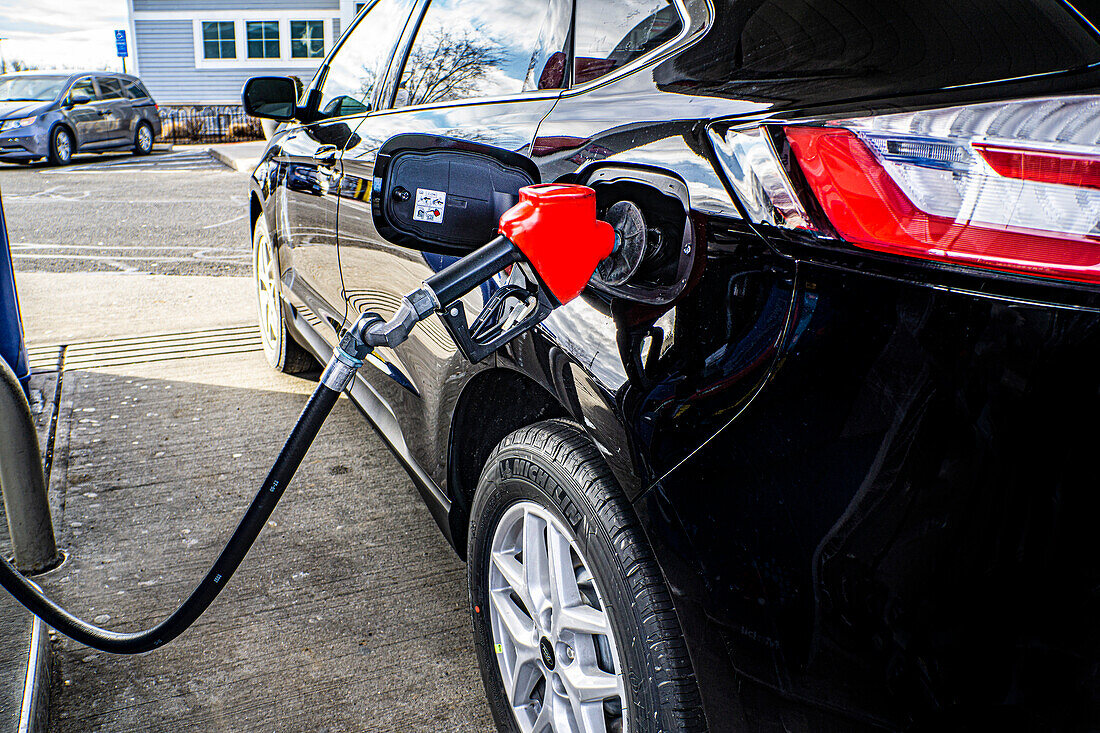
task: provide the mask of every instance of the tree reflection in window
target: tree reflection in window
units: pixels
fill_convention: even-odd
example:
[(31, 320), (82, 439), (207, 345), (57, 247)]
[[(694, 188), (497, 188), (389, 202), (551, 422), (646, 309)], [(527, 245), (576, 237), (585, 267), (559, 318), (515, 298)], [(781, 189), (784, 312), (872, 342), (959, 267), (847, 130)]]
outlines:
[(420, 105), (478, 96), (478, 91), (491, 72), (506, 60), (501, 47), (490, 39), (483, 38), (477, 30), (450, 31), (437, 27), (419, 36), (417, 45), (410, 54), (402, 78), (396, 106)]
[(524, 91), (526, 83), (534, 67), (543, 68), (547, 57), (560, 48), (544, 48), (539, 39), (552, 17), (548, 0), (472, 0), (460, 3), (455, 0), (432, 0), (424, 16), (401, 75), (394, 106), (399, 107), (516, 94)]

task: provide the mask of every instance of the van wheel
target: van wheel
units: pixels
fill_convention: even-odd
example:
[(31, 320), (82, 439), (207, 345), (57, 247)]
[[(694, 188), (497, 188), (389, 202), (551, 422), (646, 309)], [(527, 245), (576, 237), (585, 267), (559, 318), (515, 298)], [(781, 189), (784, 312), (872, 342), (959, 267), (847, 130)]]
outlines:
[(154, 136), (152, 128), (146, 121), (139, 124), (135, 134), (135, 144), (133, 149), (134, 155), (147, 155), (152, 152), (154, 141)]
[(468, 550), (468, 578), (476, 646), (483, 681), (499, 731), (555, 731), (559, 733), (655, 733), (659, 731), (702, 731), (705, 725), (696, 682), (669, 593), (636, 518), (593, 444), (577, 426), (560, 419), (525, 427), (506, 437), (492, 452), (483, 470), (472, 506)]
[(50, 139), (50, 144), (48, 158), (49, 163), (53, 165), (65, 165), (69, 163), (73, 154), (74, 142), (72, 135), (66, 128), (59, 126), (53, 130)]

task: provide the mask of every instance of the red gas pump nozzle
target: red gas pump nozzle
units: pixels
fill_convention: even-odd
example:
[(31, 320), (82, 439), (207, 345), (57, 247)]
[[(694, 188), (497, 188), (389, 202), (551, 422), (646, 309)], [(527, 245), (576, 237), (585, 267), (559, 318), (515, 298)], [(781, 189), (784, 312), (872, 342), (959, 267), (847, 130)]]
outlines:
[[(422, 287), (405, 296), (400, 308), (388, 323), (375, 313), (364, 313), (345, 334), (335, 356), (354, 371), (375, 346), (395, 346), (405, 341), (415, 324), (436, 310), (456, 344), (469, 361), (476, 363), (509, 341), (541, 322), (554, 308), (579, 296), (600, 262), (612, 253), (616, 237), (611, 225), (596, 218), (595, 192), (589, 187), (571, 184), (542, 184), (520, 188), (520, 202), (503, 214), (499, 224), (500, 236), (427, 279)], [(496, 288), (473, 323), (468, 323), (461, 298), (513, 264), (530, 265), (527, 286), (510, 283)]]
[(572, 184), (544, 184), (525, 187), (520, 190), (520, 202), (502, 215), (498, 230), (520, 249), (541, 280), (561, 305), (580, 295), (601, 261), (613, 253), (615, 234), (611, 225), (596, 218), (595, 190), (585, 186)]

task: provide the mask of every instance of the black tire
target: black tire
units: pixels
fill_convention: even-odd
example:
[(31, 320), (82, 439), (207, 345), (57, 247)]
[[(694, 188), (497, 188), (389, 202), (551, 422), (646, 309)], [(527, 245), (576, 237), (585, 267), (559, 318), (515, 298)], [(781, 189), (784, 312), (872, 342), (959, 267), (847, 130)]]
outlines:
[(550, 420), (517, 430), (505, 438), (490, 455), (483, 470), (472, 506), (468, 548), (468, 578), (476, 647), (484, 685), (499, 731), (520, 730), (506, 695), (493, 636), (488, 583), (493, 537), (509, 509), (521, 502), (537, 503), (571, 530), (581, 564), (589, 568), (613, 633), (619, 659), (618, 667), (625, 675), (623, 714), (631, 733), (655, 733), (659, 731), (702, 731), (706, 729), (697, 685), (668, 589), (633, 512), (591, 441), (575, 424), (561, 420)]
[(72, 134), (66, 127), (59, 125), (51, 132), (48, 159), (49, 163), (56, 166), (65, 165), (70, 162), (75, 145), (75, 141)]
[[(255, 223), (253, 239), (253, 271), (257, 294), (258, 316), (264, 353), (269, 363), (274, 369), (287, 374), (298, 374), (315, 368), (317, 363), (306, 349), (296, 342), (287, 328), (285, 318), (286, 306), (277, 288), (279, 271), (278, 252), (270, 240), (265, 219), (262, 214)], [(264, 264), (269, 264), (273, 270), (267, 273), (268, 277), (264, 278)]]
[(137, 156), (142, 156), (151, 154), (155, 138), (152, 127), (148, 122), (141, 122), (136, 129), (134, 141), (133, 154)]

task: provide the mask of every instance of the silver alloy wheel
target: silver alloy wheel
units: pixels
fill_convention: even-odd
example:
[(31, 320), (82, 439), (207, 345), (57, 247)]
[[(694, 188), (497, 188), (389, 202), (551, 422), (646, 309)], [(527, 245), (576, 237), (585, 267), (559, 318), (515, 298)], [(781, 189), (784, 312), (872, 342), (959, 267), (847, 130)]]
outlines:
[(254, 247), (254, 277), (256, 285), (260, 327), (263, 349), (270, 363), (274, 365), (278, 363), (282, 353), (283, 343), (282, 311), (278, 287), (278, 276), (275, 255), (266, 228), (262, 221), (257, 221), (257, 231)]
[(613, 632), (592, 573), (580, 553), (572, 532), (543, 506), (523, 500), (509, 507), (494, 530), (489, 568), (490, 619), (496, 660), (512, 710), (522, 733), (616, 733), (626, 730), (624, 680)]
[(146, 152), (150, 152), (153, 145), (153, 138), (151, 128), (147, 125), (144, 124), (139, 126), (137, 134), (137, 144), (141, 151)]
[(59, 128), (55, 134), (55, 147), (58, 158), (62, 162), (67, 162), (71, 159), (72, 149), (72, 141), (68, 132)]

